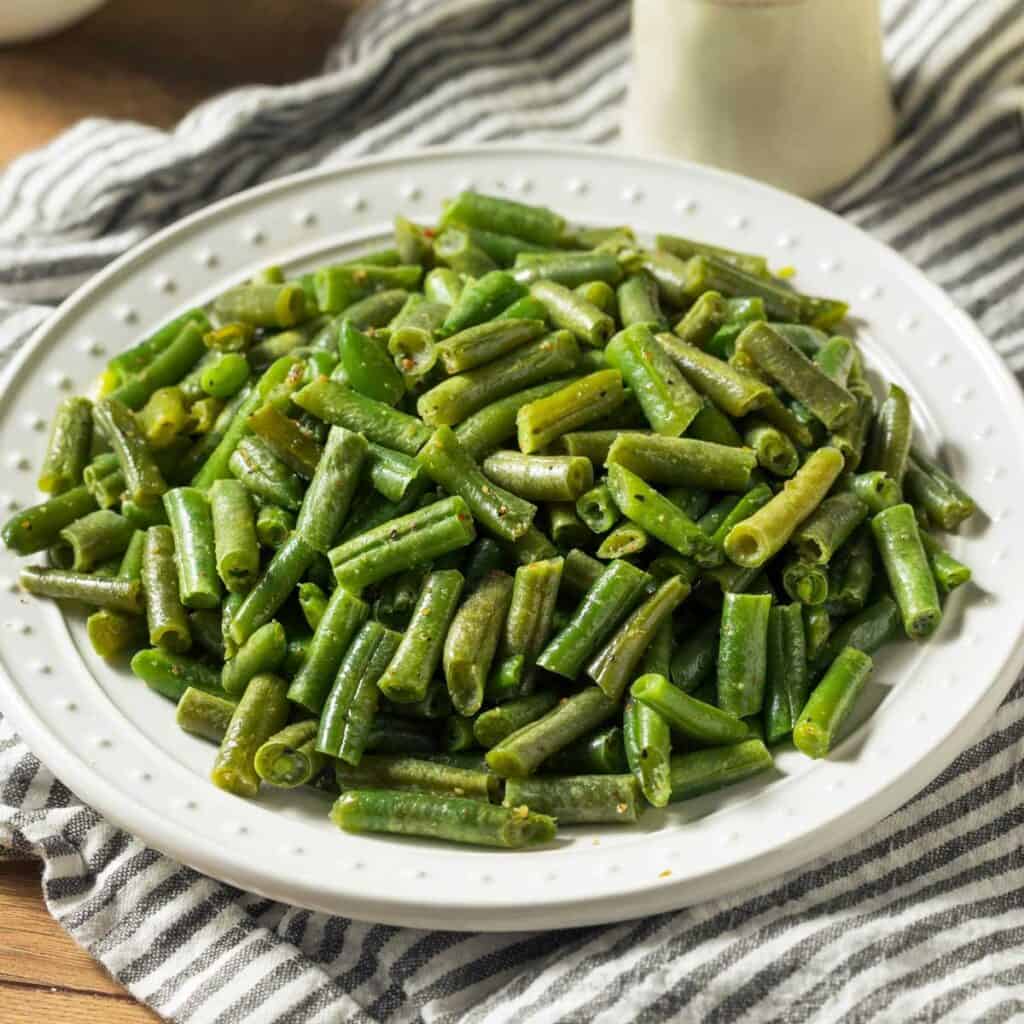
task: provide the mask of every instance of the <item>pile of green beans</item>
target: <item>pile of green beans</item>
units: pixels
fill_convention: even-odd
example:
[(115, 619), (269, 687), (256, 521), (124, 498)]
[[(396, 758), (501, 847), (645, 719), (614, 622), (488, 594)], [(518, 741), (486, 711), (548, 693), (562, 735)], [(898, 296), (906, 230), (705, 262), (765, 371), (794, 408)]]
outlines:
[(331, 819), (344, 830), (392, 832), (511, 849), (550, 842), (559, 823), (634, 823), (645, 808), (694, 798), (768, 770), (780, 742), (818, 759), (833, 750), (884, 643), (927, 639), (939, 626), (948, 595), (972, 575), (936, 534), (955, 530), (975, 511), (972, 498), (915, 443), (910, 396), (894, 384), (878, 404), (845, 321), (845, 303), (801, 294), (773, 275), (765, 258), (667, 234), (646, 249), (628, 228), (574, 229), (553, 210), (469, 192), (448, 201), (437, 226), (396, 218), (394, 246), (292, 277), (276, 266), (172, 321), (108, 363), (95, 398), (66, 398), (58, 408), (38, 483), (47, 500), (13, 515), (1, 535), (15, 553), (47, 556), (21, 573), (25, 591), (89, 607), (88, 636), (102, 658), (128, 660), (141, 681), (176, 704), (180, 727), (219, 746), (210, 777), (219, 788), (253, 798), (263, 785), (334, 792)]

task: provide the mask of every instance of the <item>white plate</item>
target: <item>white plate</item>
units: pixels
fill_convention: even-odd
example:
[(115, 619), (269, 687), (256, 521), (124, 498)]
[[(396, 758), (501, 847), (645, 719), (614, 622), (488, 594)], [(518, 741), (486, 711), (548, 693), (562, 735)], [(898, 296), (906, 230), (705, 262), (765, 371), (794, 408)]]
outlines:
[(121, 259), (69, 300), (4, 373), (0, 431), (0, 513), (36, 500), (33, 481), (45, 443), (45, 423), (61, 394), (87, 391), (107, 358), (169, 317), (271, 262), (301, 267), (368, 247), (387, 235), (395, 212), (430, 220), (444, 197), (468, 185), (553, 206), (575, 220), (681, 233), (770, 254), (774, 264), (798, 266), (801, 287), (847, 299), (864, 322), (859, 338), (874, 369), (909, 388), (926, 443), (942, 452), (983, 509), (969, 529), (949, 545), (975, 569), (975, 581), (952, 599), (940, 634), (927, 646), (900, 645), (880, 658), (853, 730), (828, 761), (815, 764), (792, 751), (779, 755), (775, 774), (662, 812), (648, 811), (636, 827), (567, 831), (550, 850), (506, 853), (336, 832), (326, 819), (327, 801), (312, 793), (269, 792), (253, 803), (222, 793), (206, 781), (213, 749), (176, 729), (172, 707), (126, 673), (112, 670), (90, 652), (81, 621), (17, 592), (17, 559), (0, 553), (0, 653), (3, 709), (32, 748), (82, 799), (153, 846), (212, 876), (280, 900), (365, 919), (409, 926), (498, 930), (583, 925), (658, 912), (727, 893), (799, 865), (862, 832), (927, 784), (983, 726), (1011, 685), (1021, 664), (1023, 547), (1020, 543), (1020, 495), (1024, 493), (1024, 408), (1016, 384), (973, 325), (936, 288), (893, 252), (814, 205), (739, 178), (696, 166), (629, 158), (591, 150), (498, 147), (425, 152), (292, 177), (248, 192), (185, 220)]

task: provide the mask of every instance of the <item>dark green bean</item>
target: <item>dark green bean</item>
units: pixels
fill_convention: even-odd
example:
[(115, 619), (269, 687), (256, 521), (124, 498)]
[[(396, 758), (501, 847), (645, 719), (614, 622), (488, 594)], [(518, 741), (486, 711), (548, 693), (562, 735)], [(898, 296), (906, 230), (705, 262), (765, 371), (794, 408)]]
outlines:
[(260, 567), (259, 544), (257, 537), (255, 508), (247, 491), (237, 480), (217, 480), (211, 487), (209, 493), (217, 572), (229, 591), (247, 591), (256, 578)]
[(166, 484), (149, 447), (128, 408), (113, 398), (107, 398), (98, 402), (92, 411), (96, 424), (116, 454), (122, 471), (125, 477), (127, 491), (132, 499), (140, 504), (150, 504), (159, 499), (166, 489)]
[[(344, 719), (336, 757), (350, 765), (359, 765), (367, 749), (383, 750), (387, 743), (381, 739), (389, 729), (383, 717), (377, 714), (380, 694), (377, 683), (397, 649), (401, 639), (399, 634), (385, 628), (356, 685), (344, 713)], [(412, 732), (405, 726), (396, 729), (392, 726), (389, 733), (391, 742), (399, 745), (405, 753), (435, 749), (432, 735)]]
[(903, 389), (890, 383), (887, 397), (882, 405), (874, 422), (868, 447), (864, 458), (867, 469), (882, 471), (897, 484), (901, 484), (910, 454), (913, 430), (909, 397)]
[(229, 460), (229, 472), (252, 493), (263, 501), (278, 505), (290, 511), (297, 511), (301, 505), (304, 486), (301, 479), (258, 437), (250, 436), (241, 438)]
[(136, 373), (130, 377), (125, 377), (107, 397), (122, 404), (132, 410), (140, 409), (154, 392), (161, 388), (177, 384), (207, 352), (203, 339), (203, 328), (197, 321), (189, 321), (176, 332), (172, 340)]
[(824, 644), (819, 644), (816, 651), (809, 646), (812, 675), (817, 676), (833, 661), (845, 647), (853, 647), (868, 654), (874, 654), (886, 644), (896, 639), (900, 631), (901, 623), (899, 606), (887, 595), (883, 595), (878, 601), (839, 625)]
[(510, 779), (506, 786), (504, 806), (512, 809), (523, 807), (554, 817), (561, 824), (610, 823), (632, 824), (636, 822), (643, 809), (638, 783), (634, 775), (574, 775), (561, 777), (517, 778)]
[(451, 620), (444, 643), (443, 666), (448, 689), (456, 712), (464, 717), (474, 715), (481, 707), (490, 670), (505, 624), (512, 596), (513, 580), (506, 574), (492, 571), (468, 597)]
[(462, 574), (452, 569), (430, 573), (425, 580), (407, 630), (378, 684), (381, 691), (390, 700), (400, 703), (409, 703), (424, 699), (435, 671), (441, 661), (447, 634), (455, 615), (464, 580)]
[(256, 534), (261, 545), (277, 550), (282, 547), (291, 536), (294, 530), (296, 522), (295, 514), (290, 511), (271, 504), (264, 504), (259, 506), (256, 521)]
[(416, 408), (423, 421), (431, 426), (458, 424), (486, 406), (532, 386), (569, 373), (576, 368), (579, 361), (579, 348), (571, 333), (558, 331), (519, 348), (492, 362), (445, 380), (420, 397)]
[(932, 536), (924, 531), (920, 531), (920, 537), (934, 577), (941, 591), (946, 594), (969, 581), (972, 575), (971, 569), (946, 551), (942, 547)]
[(322, 772), (326, 759), (314, 749), (313, 745), (317, 724), (315, 720), (308, 719), (292, 723), (276, 732), (257, 749), (254, 759), (254, 769), (261, 780), (280, 788), (292, 788), (309, 783)]
[(45, 493), (54, 494), (64, 493), (82, 482), (83, 473), (88, 463), (92, 440), (92, 404), (87, 398), (69, 397), (62, 401), (55, 415), (45, 455), (38, 479), (38, 488)]
[(359, 330), (347, 317), (340, 326), (339, 339), (340, 365), (344, 371), (346, 384), (361, 395), (389, 406), (395, 405), (405, 394), (405, 381), (382, 343)]
[(587, 666), (587, 674), (612, 701), (620, 699), (641, 661), (645, 652), (662, 626), (671, 620), (672, 615), (689, 593), (691, 587), (679, 577), (669, 577), (656, 592), (637, 608)]
[(30, 566), (21, 570), (19, 577), (21, 587), (29, 593), (56, 599), (80, 601), (91, 606), (140, 615), (144, 610), (144, 599), (140, 582), (136, 580), (105, 577), (84, 573)]
[(749, 739), (730, 746), (713, 748), (676, 755), (671, 758), (671, 803), (696, 797), (742, 781), (773, 766), (772, 756), (760, 739)]
[(237, 702), (193, 687), (187, 687), (177, 703), (176, 722), (184, 731), (219, 744), (227, 730), (231, 718), (237, 706)]
[(180, 600), (188, 608), (213, 608), (221, 603), (221, 588), (215, 551), (214, 528), (210, 505), (205, 493), (195, 488), (177, 488), (164, 494), (164, 505), (174, 537), (175, 557), (178, 570)]
[(455, 430), (456, 436), (469, 455), (479, 461), (516, 435), (516, 417), (520, 408), (535, 400), (546, 397), (562, 389), (566, 384), (565, 379), (547, 382), (509, 396), (486, 406), (462, 421)]
[(546, 334), (548, 329), (542, 320), (528, 319), (495, 319), (463, 330), (448, 337), (437, 345), (437, 352), (448, 374), (457, 374), (490, 362)]
[(316, 552), (301, 536), (294, 534), (277, 550), (253, 588), (246, 595), (232, 618), (231, 635), (236, 644), (242, 644), (261, 626), (271, 620), (287, 599), (312, 562)]
[(765, 731), (768, 743), (775, 743), (786, 737), (792, 730), (805, 704), (810, 688), (805, 632), (801, 604), (794, 604), (772, 607), (769, 613), (767, 640), (767, 685), (764, 709)]
[(447, 337), (466, 329), (494, 318), (512, 303), (526, 294), (526, 288), (509, 273), (496, 270), (485, 274), (462, 289), (451, 305), (451, 309), (438, 331), (440, 337)]
[(874, 544), (867, 526), (859, 530), (840, 550), (830, 564), (827, 606), (830, 612), (837, 615), (848, 615), (863, 608), (869, 596), (874, 575)]
[(446, 205), (440, 225), (463, 224), (486, 231), (517, 237), (536, 244), (550, 247), (558, 244), (565, 230), (565, 219), (544, 207), (518, 203), (514, 201), (467, 191), (462, 193)]
[(800, 751), (813, 758), (822, 758), (828, 754), (844, 721), (848, 718), (873, 667), (872, 657), (855, 648), (846, 646), (839, 654), (809, 697), (793, 729), (794, 744)]
[(122, 516), (108, 509), (101, 509), (87, 514), (69, 524), (59, 531), (59, 542), (54, 549), (59, 555), (58, 566), (82, 573), (91, 572), (102, 563), (119, 556), (126, 550), (135, 532), (135, 526)]
[(748, 726), (734, 715), (699, 700), (675, 687), (663, 675), (649, 674), (640, 677), (633, 683), (630, 690), (632, 697), (660, 714), (670, 727), (683, 735), (700, 743), (719, 746), (737, 742), (748, 736)]
[(946, 531), (953, 531), (974, 513), (976, 506), (974, 499), (937, 465), (915, 451), (907, 464), (904, 482), (907, 499), (924, 510), (930, 523)]
[(5, 524), (2, 531), (2, 538), (5, 545), (19, 555), (24, 556), (52, 547), (58, 541), (61, 530), (97, 509), (97, 503), (86, 486), (80, 485), (38, 505), (16, 511)]
[(531, 774), (547, 758), (594, 729), (613, 715), (618, 708), (596, 687), (588, 687), (566, 699), (541, 718), (512, 733), (488, 752), (487, 762), (491, 770), (503, 778), (522, 777)]
[(905, 632), (912, 640), (924, 639), (936, 631), (941, 620), (942, 612), (935, 581), (923, 544), (913, 508), (908, 504), (900, 504), (885, 510), (872, 518), (871, 527), (892, 592), (900, 608)]
[(773, 599), (769, 596), (749, 594), (726, 594), (723, 603), (717, 667), (717, 704), (723, 710), (739, 718), (759, 713), (763, 704), (767, 670), (767, 640), (768, 618)]
[(329, 556), (339, 582), (354, 587), (362, 587), (415, 566), (425, 564), (471, 543), (476, 535), (469, 507), (461, 497), (456, 496), (436, 502), (420, 510), (395, 518), (344, 541), (330, 552)]
[(216, 669), (187, 657), (156, 649), (146, 649), (136, 653), (131, 661), (131, 668), (134, 674), (156, 692), (176, 702), (180, 700), (185, 691), (192, 687), (225, 699), (227, 695), (219, 685), (219, 673)]
[(314, 550), (325, 553), (330, 549), (347, 515), (358, 484), (363, 463), (367, 453), (367, 443), (361, 435), (335, 425), (330, 431), (324, 451), (302, 503), (296, 524), (296, 534), (302, 537)]
[(537, 659), (537, 665), (570, 679), (575, 679), (588, 659), (608, 641), (616, 629), (632, 611), (643, 595), (645, 586), (649, 580), (648, 575), (625, 561), (615, 560), (603, 569), (599, 577), (588, 589), (567, 625), (554, 636)]
[(177, 653), (187, 651), (192, 644), (186, 611), (180, 600), (178, 574), (175, 562), (174, 537), (170, 527), (156, 526), (147, 530), (142, 569), (142, 578), (145, 594), (150, 643)]
[(745, 491), (750, 487), (750, 475), (757, 463), (756, 455), (748, 449), (732, 447), (689, 438), (668, 438), (653, 434), (621, 433), (607, 453), (607, 464), (619, 464), (649, 483), (676, 485), (714, 490)]
[(543, 844), (554, 838), (556, 825), (552, 818), (519, 809), (512, 810), (468, 799), (415, 792), (364, 789), (347, 791), (338, 798), (331, 811), (331, 818), (338, 827), (351, 832), (381, 832), (443, 839), (454, 842), (505, 848), (519, 848)]
[(809, 605), (820, 605), (825, 603), (829, 595), (829, 584), (827, 569), (821, 564), (803, 561), (795, 555), (786, 561), (782, 571), (782, 581), (785, 592), (792, 600)]

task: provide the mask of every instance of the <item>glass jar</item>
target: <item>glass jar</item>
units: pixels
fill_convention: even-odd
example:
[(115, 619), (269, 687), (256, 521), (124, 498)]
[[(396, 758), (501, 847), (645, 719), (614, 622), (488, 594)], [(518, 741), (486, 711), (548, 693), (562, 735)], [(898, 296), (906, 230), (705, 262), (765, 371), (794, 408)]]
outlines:
[(628, 151), (679, 157), (736, 171), (802, 195), (817, 196), (845, 181), (892, 140), (895, 118), (883, 54), (879, 0), (633, 0), (633, 77), (623, 119), (623, 139)]

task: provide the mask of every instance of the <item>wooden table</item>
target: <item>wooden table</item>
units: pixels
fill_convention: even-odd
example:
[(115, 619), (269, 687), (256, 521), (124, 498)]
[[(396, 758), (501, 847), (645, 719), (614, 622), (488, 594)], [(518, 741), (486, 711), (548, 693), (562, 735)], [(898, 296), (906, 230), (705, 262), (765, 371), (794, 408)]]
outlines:
[[(167, 129), (201, 100), (241, 83), (282, 83), (317, 73), (327, 48), (338, 35), (348, 13), (365, 0), (247, 0), (244, 9), (245, 22), (211, 13), (211, 0), (177, 0), (172, 4), (140, 3), (136, 0), (114, 0), (96, 14), (54, 38), (0, 51), (0, 164), (43, 144), (83, 116), (129, 118)], [(81, 1019), (114, 1024), (142, 1024), (159, 1018), (133, 1000), (110, 976), (65, 934), (47, 912), (40, 894), (38, 863), (0, 862), (0, 1020), (5, 1024), (64, 1024)]]

